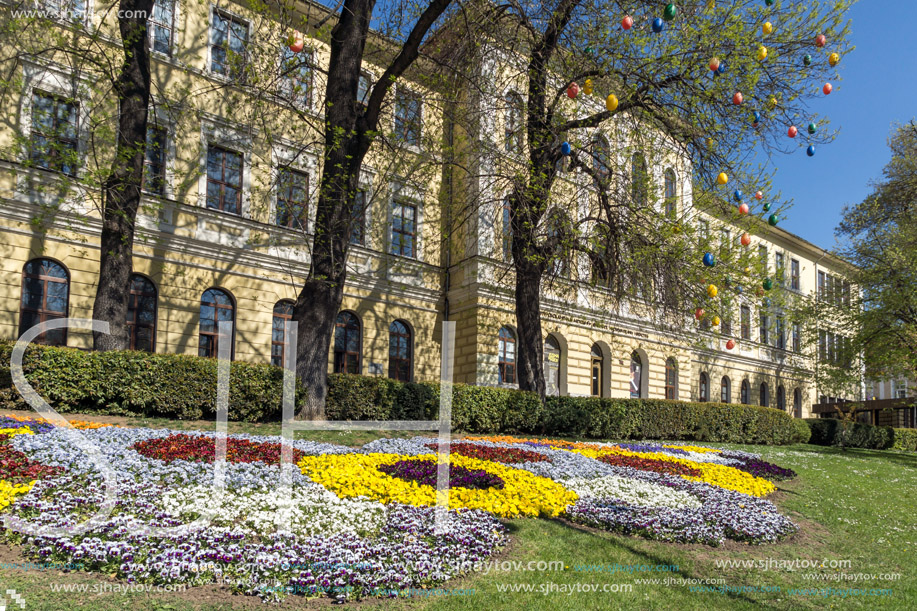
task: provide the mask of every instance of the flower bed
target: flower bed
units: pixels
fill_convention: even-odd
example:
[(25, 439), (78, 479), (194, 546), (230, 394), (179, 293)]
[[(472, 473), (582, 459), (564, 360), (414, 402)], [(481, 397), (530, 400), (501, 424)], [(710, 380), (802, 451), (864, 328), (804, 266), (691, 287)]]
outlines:
[[(546, 439), (476, 438), (451, 443), (448, 527), (445, 533), (434, 532), (438, 447), (432, 438), (378, 439), (357, 450), (332, 444), (294, 440), (291, 489), (281, 492), (278, 437), (235, 435), (227, 437), (227, 464), (214, 469), (215, 437), (212, 433), (88, 426), (80, 433), (31, 421), (0, 419), (11, 424), (0, 438), (0, 509), (35, 526), (64, 528), (85, 522), (105, 501), (105, 480), (73, 441), (76, 434), (92, 442), (115, 474), (117, 510), (85, 534), (64, 535), (5, 533), (7, 541), (22, 544), (25, 555), (45, 561), (80, 562), (89, 570), (112, 574), (132, 582), (203, 584), (219, 581), (235, 591), (277, 601), (290, 590), (307, 595), (359, 598), (436, 585), (462, 574), (474, 563), (490, 557), (508, 541), (500, 518), (551, 516), (615, 532), (663, 540), (718, 545), (729, 539), (755, 544), (774, 542), (796, 531), (796, 526), (763, 497), (777, 488), (772, 482), (796, 475), (753, 454), (693, 445), (584, 443)], [(212, 521), (198, 529), (181, 528), (212, 512)], [(221, 494), (211, 486), (218, 471), (223, 474), (225, 489)], [(166, 535), (150, 533), (149, 527), (178, 529)]]

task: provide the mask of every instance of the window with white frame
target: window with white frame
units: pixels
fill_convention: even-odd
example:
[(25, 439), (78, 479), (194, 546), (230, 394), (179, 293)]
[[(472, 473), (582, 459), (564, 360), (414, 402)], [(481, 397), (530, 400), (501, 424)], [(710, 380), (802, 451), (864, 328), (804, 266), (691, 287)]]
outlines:
[(207, 181), (206, 194), (206, 207), (234, 214), (241, 214), (243, 183), (243, 171), (244, 159), (242, 154), (217, 145), (212, 144), (208, 146), (206, 170)]
[(165, 127), (153, 124), (148, 124), (142, 180), (142, 189), (148, 193), (160, 196), (164, 195), (166, 178), (165, 174), (166, 166), (167, 136), (168, 132)]
[(171, 56), (173, 43), (175, 10), (175, 0), (155, 0), (152, 13), (148, 22), (148, 31), (150, 39), (151, 49), (156, 52), (169, 56)]
[(248, 41), (248, 24), (235, 16), (214, 9), (210, 35), (211, 53), (211, 72), (234, 79), (239, 79), (243, 77), (246, 60), (246, 49)]
[(394, 134), (396, 139), (412, 146), (420, 146), (422, 125), (422, 102), (419, 94), (414, 93), (403, 87), (398, 87), (396, 92), (395, 109), (395, 126)]
[(57, 171), (75, 177), (78, 165), (78, 123), (79, 103), (61, 96), (34, 90), (32, 94), (30, 146), (30, 158), (34, 165), (41, 168)]
[(309, 174), (287, 167), (283, 167), (278, 171), (276, 213), (275, 223), (279, 226), (306, 231), (308, 222), (308, 204)]
[(391, 242), (391, 254), (412, 258), (416, 258), (417, 222), (417, 206), (410, 202), (397, 200), (393, 202), (392, 215)]
[(311, 107), (312, 103), (313, 79), (314, 79), (313, 66), (314, 57), (311, 50), (305, 49), (296, 54), (287, 47), (283, 45), (280, 69), (280, 81), (279, 86), (280, 94), (290, 102), (299, 106), (307, 108)]

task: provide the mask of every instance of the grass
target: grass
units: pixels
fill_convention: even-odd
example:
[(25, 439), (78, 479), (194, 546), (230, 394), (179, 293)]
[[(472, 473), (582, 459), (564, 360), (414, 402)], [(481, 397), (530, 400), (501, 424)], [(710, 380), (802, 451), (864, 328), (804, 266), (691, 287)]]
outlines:
[[(508, 520), (513, 543), (497, 558), (508, 570), (481, 572), (446, 583), (441, 590), (399, 601), (371, 600), (347, 605), (381, 610), (524, 609), (528, 611), (566, 609), (686, 609), (909, 609), (917, 607), (917, 583), (911, 578), (917, 571), (917, 514), (912, 509), (917, 493), (917, 455), (891, 451), (847, 450), (804, 445), (781, 447), (728, 445), (732, 448), (761, 453), (765, 459), (795, 470), (800, 477), (781, 484), (772, 500), (802, 527), (799, 533), (776, 545), (752, 546), (731, 542), (720, 548), (662, 543), (586, 529), (560, 520)], [(103, 575), (15, 569), (0, 565), (0, 590), (12, 588), (25, 596), (28, 610), (113, 609), (251, 609), (325, 607), (329, 599), (307, 600), (294, 596), (278, 606), (264, 606), (255, 598), (231, 595), (215, 585), (182, 593), (54, 593), (52, 584), (63, 583), (100, 589), (122, 583)], [(310, 432), (307, 438), (357, 446), (382, 435), (371, 432)], [(183, 423), (151, 419), (129, 419), (132, 425), (177, 428), (212, 427), (212, 423)], [(280, 425), (233, 423), (229, 431), (277, 435)], [(729, 592), (699, 592), (675, 580), (720, 580), (712, 587), (728, 586)], [(670, 571), (633, 573), (596, 569), (615, 566), (667, 566)], [(814, 560), (829, 563), (825, 569), (785, 568), (788, 563)], [(844, 576), (899, 574), (899, 579), (844, 581)], [(523, 570), (526, 563), (563, 563), (564, 570)], [(4, 548), (2, 562), (21, 562), (13, 548)], [(857, 595), (854, 590), (891, 590), (889, 596)], [(729, 561), (749, 561), (759, 565), (753, 568), (717, 565)], [(813, 581), (805, 576), (820, 573), (841, 581)], [(817, 594), (792, 593), (793, 588), (819, 590)], [(830, 563), (843, 562), (842, 568), (831, 568)]]

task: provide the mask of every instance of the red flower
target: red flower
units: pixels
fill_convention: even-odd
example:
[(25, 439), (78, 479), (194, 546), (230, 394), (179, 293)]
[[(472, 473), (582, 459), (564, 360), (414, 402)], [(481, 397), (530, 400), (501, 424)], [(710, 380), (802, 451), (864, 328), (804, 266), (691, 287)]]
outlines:
[[(131, 447), (142, 455), (169, 463), (175, 460), (182, 460), (213, 463), (215, 454), (215, 439), (210, 437), (175, 434), (168, 437), (152, 439), (136, 443)], [(280, 463), (281, 443), (259, 443), (241, 439), (227, 438), (226, 461), (234, 463), (249, 463), (253, 462)], [(299, 462), (303, 455), (301, 451), (293, 449), (293, 463)]]

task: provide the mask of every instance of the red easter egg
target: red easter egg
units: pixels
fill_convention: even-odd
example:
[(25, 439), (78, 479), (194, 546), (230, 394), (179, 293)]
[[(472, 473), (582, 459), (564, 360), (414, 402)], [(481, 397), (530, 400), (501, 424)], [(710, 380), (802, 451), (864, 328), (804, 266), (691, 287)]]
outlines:
[(577, 83), (573, 82), (568, 86), (567, 90), (567, 94), (570, 99), (575, 99), (579, 92), (579, 87)]
[(712, 58), (709, 63), (709, 67), (711, 71), (717, 71), (720, 65), (720, 62), (718, 58)]
[(798, 132), (797, 128), (794, 126), (790, 126), (788, 130), (788, 136), (791, 138), (795, 138)]
[(833, 86), (829, 83), (825, 83), (822, 89), (822, 90), (825, 95), (829, 95), (832, 91), (833, 90)]
[(751, 243), (751, 239), (749, 234), (747, 233), (743, 233), (740, 239), (740, 241), (743, 246), (747, 246)]
[(628, 15), (622, 19), (621, 25), (624, 30), (629, 30), (633, 26), (634, 22), (633, 18)]
[(815, 42), (816, 46), (820, 48), (825, 46), (826, 44), (826, 37), (824, 34), (820, 34), (816, 36)]
[(759, 200), (763, 199), (763, 194), (760, 190), (755, 193), (755, 197), (758, 201)]
[(697, 308), (695, 311), (695, 317), (698, 321), (699, 320), (703, 318), (705, 311), (701, 308)]
[(741, 203), (738, 208), (741, 215), (746, 215), (749, 213), (749, 206), (745, 203)]
[(726, 347), (728, 350), (732, 350), (735, 346), (735, 341), (731, 339), (726, 342)]
[(290, 40), (289, 46), (290, 50), (294, 53), (298, 53), (302, 51), (305, 43), (303, 33), (294, 30), (293, 34), (290, 37), (289, 42)]
[(743, 96), (741, 92), (736, 92), (733, 97), (732, 101), (734, 105), (738, 105), (742, 104), (743, 100)]

